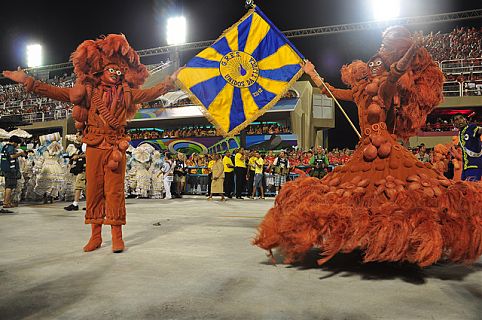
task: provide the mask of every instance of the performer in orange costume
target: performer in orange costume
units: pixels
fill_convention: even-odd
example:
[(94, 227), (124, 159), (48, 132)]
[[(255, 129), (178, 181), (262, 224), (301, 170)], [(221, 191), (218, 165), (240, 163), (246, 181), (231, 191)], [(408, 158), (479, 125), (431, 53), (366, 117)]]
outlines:
[[(414, 155), (397, 142), (396, 138), (407, 138), (425, 123), (426, 116), (442, 99), (443, 74), (422, 45), (421, 40), (412, 38), (408, 30), (402, 27), (393, 27), (384, 32), (381, 49), (368, 63), (357, 61), (342, 68), (342, 79), (351, 89), (343, 90), (329, 87), (337, 99), (356, 101), (362, 136), (350, 161), (331, 172), (324, 179), (300, 178), (285, 185), (276, 199), (275, 205), (266, 215), (259, 228), (254, 244), (268, 250), (279, 248), (285, 257), (285, 262), (290, 263), (302, 258), (307, 251), (314, 247), (320, 248), (323, 256), (317, 263), (322, 264), (339, 252), (350, 252), (356, 249), (364, 250), (364, 261), (407, 261), (424, 267), (443, 259), (458, 262), (474, 262), (482, 253), (482, 194), (479, 184), (452, 181), (417, 160)], [(319, 87), (323, 89), (323, 83), (311, 63), (307, 62), (304, 69)]]
[(129, 139), (125, 132), (126, 121), (134, 116), (141, 103), (151, 101), (175, 87), (174, 83), (178, 71), (161, 83), (144, 91), (139, 88), (148, 76), (147, 68), (141, 63), (138, 55), (129, 45), (124, 35), (111, 34), (100, 39), (83, 41), (71, 56), (77, 81), (73, 88), (59, 88), (33, 79), (20, 70), (3, 72), (4, 76), (24, 85), (26, 90), (50, 98), (75, 104), (72, 115), (76, 122), (76, 128), (83, 131), (83, 142), (87, 143), (86, 160), (86, 179), (87, 183), (85, 223), (92, 226), (92, 236), (84, 248), (86, 252), (99, 248), (102, 242), (101, 235), (102, 224), (111, 225), (113, 252), (121, 252), (125, 249), (122, 237), (122, 227), (126, 222), (126, 215), (124, 189), (125, 168), (126, 164), (125, 155)]

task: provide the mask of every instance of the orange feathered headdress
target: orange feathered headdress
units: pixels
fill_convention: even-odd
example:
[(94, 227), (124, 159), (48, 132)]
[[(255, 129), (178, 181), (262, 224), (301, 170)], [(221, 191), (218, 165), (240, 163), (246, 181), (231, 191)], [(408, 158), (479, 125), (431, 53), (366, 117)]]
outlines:
[(367, 77), (369, 73), (369, 69), (368, 68), (367, 63), (360, 60), (356, 60), (348, 65), (344, 65), (341, 69), (341, 76), (343, 83), (351, 87), (352, 87), (359, 81)]
[(126, 38), (123, 34), (110, 34), (95, 40), (87, 40), (81, 43), (71, 55), (71, 60), (74, 66), (74, 72), (78, 80), (82, 83), (90, 82), (94, 83), (98, 83), (98, 73), (103, 71), (106, 65), (113, 63), (118, 65), (124, 71), (124, 78), (130, 87), (137, 88), (143, 84), (149, 74), (145, 66), (140, 61), (139, 55), (130, 46)]
[(383, 32), (382, 37), (382, 44), (378, 54), (386, 65), (389, 66), (400, 59), (411, 46), (413, 44), (413, 40), (410, 31), (406, 28), (402, 26), (393, 26), (388, 28)]

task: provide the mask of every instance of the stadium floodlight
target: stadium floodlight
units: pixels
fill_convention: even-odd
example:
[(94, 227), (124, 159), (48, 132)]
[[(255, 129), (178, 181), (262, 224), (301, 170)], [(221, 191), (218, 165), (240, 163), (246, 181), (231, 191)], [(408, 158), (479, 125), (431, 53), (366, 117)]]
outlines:
[(42, 63), (42, 46), (38, 44), (33, 44), (31, 45), (27, 45), (27, 52), (26, 50), (27, 56), (27, 66), (31, 68), (40, 66)]
[(398, 17), (400, 13), (400, 0), (372, 0), (372, 4), (373, 8), (374, 16), (376, 20), (389, 20)]
[(186, 42), (186, 35), (187, 31), (186, 24), (186, 19), (182, 15), (177, 17), (172, 17), (168, 19), (167, 24), (167, 41), (168, 45), (175, 45), (182, 44)]

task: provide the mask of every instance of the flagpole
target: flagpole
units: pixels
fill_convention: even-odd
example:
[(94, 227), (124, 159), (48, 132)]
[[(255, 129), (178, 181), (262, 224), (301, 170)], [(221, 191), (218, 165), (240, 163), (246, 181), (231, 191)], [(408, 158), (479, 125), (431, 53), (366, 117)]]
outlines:
[(320, 76), (319, 78), (320, 80), (326, 90), (330, 95), (333, 99), (351, 126), (357, 135), (360, 140), (361, 138), (361, 136), (359, 132), (349, 117), (333, 94), (324, 81)]
[(246, 9), (250, 9), (254, 8), (255, 4), (254, 5), (254, 0), (246, 0), (245, 3), (245, 7)]

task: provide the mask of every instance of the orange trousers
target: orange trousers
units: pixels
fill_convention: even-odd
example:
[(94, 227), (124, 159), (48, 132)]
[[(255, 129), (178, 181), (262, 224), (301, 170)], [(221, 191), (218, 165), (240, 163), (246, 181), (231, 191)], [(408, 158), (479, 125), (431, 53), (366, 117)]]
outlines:
[(126, 161), (125, 153), (122, 154), (122, 158), (117, 169), (112, 170), (106, 166), (113, 149), (101, 149), (93, 147), (87, 147), (86, 154), (86, 205), (85, 224), (92, 224), (122, 225), (126, 224), (126, 214), (124, 188)]

